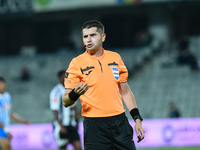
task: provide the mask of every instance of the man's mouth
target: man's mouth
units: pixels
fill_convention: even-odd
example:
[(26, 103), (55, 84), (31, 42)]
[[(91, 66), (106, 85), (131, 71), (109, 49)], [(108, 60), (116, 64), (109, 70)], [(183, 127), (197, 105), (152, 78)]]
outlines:
[(87, 47), (90, 48), (94, 45), (91, 44), (87, 44)]

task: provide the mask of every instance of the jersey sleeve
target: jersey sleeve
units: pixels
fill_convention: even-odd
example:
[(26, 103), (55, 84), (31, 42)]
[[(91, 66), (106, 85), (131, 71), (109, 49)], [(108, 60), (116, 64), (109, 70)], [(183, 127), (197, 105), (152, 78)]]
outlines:
[(127, 81), (128, 77), (128, 71), (125, 65), (124, 64), (124, 63), (121, 57), (119, 55), (119, 75), (120, 83), (125, 82)]
[(8, 93), (8, 98), (9, 96), (8, 100), (9, 98), (9, 103), (11, 106), (12, 108), (12, 97), (10, 93)]
[(52, 90), (50, 94), (50, 109), (53, 110), (59, 110), (60, 108), (60, 104), (61, 106), (60, 101), (60, 97), (61, 99), (59, 92), (54, 90)]
[(76, 85), (76, 84), (80, 82), (80, 68), (78, 66), (78, 62), (74, 59), (73, 59), (70, 64), (66, 72), (65, 77), (64, 84), (65, 88), (67, 88), (74, 89)]

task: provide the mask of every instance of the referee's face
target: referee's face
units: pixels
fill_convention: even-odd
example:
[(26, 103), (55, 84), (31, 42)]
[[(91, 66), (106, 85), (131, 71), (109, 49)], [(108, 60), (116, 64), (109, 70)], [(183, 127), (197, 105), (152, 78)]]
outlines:
[(2, 81), (0, 81), (0, 93), (3, 94), (5, 92), (6, 88), (6, 83)]
[(83, 42), (86, 47), (86, 49), (91, 50), (97, 50), (102, 49), (102, 44), (105, 40), (105, 34), (100, 35), (100, 34), (101, 33), (97, 32), (97, 28), (95, 27), (93, 27), (88, 29), (86, 28), (87, 29), (83, 29), (82, 34), (83, 32)]

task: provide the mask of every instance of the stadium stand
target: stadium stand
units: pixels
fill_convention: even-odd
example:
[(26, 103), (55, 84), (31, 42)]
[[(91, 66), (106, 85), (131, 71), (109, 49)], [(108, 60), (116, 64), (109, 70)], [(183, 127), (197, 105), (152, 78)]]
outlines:
[[(200, 95), (199, 90), (200, 92), (200, 70), (192, 71), (189, 66), (185, 65), (184, 66), (180, 66), (176, 64), (175, 58), (177, 51), (173, 51), (171, 55), (173, 60), (171, 66), (167, 67), (163, 67), (162, 64), (165, 57), (165, 52), (158, 55), (147, 65), (143, 71), (137, 74), (135, 78), (129, 81), (130, 86), (133, 91), (142, 114), (143, 114), (144, 118), (164, 118), (168, 117), (169, 109), (169, 103), (172, 102), (176, 103), (178, 108), (179, 108), (181, 113), (181, 117), (199, 117), (200, 109), (200, 98), (199, 100)], [(199, 38), (194, 38), (190, 38), (191, 42), (190, 48), (191, 48), (193, 53), (199, 58), (200, 54), (198, 48), (199, 48), (198, 44)]]
[[(139, 50), (131, 48), (118, 49), (114, 50), (120, 54), (129, 71), (134, 72), (134, 76), (129, 78), (129, 84), (136, 98), (139, 109), (140, 108), (144, 118), (167, 118), (169, 102), (173, 101), (178, 104), (178, 108), (180, 108), (182, 118), (183, 117), (195, 117), (199, 115), (200, 111), (200, 100), (200, 85), (200, 76), (199, 72), (191, 72), (187, 66), (182, 66), (182, 67), (174, 65), (168, 68), (162, 68), (161, 63), (163, 59), (162, 55), (153, 55), (154, 51), (150, 47), (145, 47)], [(20, 115), (34, 123), (51, 122), (52, 118), (52, 113), (49, 108), (49, 93), (52, 88), (57, 82), (56, 74), (58, 70), (67, 68), (72, 58), (78, 54), (67, 50), (67, 53), (39, 54), (32, 57), (27, 57), (19, 55), (17, 56), (1, 56), (0, 61), (0, 76), (4, 76), (6, 78), (8, 85), (8, 90), (11, 94), (13, 99), (13, 109)], [(24, 66), (29, 68), (31, 77), (30, 81), (19, 81), (20, 69)], [(142, 67), (144, 68), (138, 71), (136, 66)], [(145, 61), (149, 56), (151, 61)], [(80, 110), (81, 108), (80, 101), (78, 103)], [(127, 110), (127, 116), (131, 118)]]
[[(57, 82), (56, 74), (58, 70), (63, 69), (67, 69), (68, 66), (72, 58), (79, 54), (68, 51), (64, 53), (46, 54), (41, 54), (33, 56), (26, 56), (22, 55), (14, 56), (5, 56), (0, 58), (0, 71), (1, 69), (0, 75), (5, 77), (7, 81), (8, 85), (8, 90), (11, 94), (13, 99), (13, 109), (17, 112), (22, 116), (29, 119), (34, 123), (43, 122), (50, 122), (52, 118), (52, 113), (49, 108), (49, 93), (52, 88)], [(118, 51), (122, 56), (127, 67), (131, 69), (131, 67), (135, 65), (143, 62), (143, 59), (150, 50), (147, 48), (139, 51), (135, 51), (131, 49), (125, 49)], [(30, 81), (21, 81), (20, 76), (21, 68), (24, 67), (28, 68), (30, 72)], [(81, 107), (79, 102), (79, 108)]]

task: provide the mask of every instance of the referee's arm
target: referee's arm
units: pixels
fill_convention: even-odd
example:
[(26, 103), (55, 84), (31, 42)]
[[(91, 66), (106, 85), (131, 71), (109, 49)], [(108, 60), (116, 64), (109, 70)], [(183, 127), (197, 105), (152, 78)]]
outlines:
[(64, 94), (62, 98), (63, 105), (66, 107), (67, 107), (72, 105), (76, 102), (74, 101), (69, 98), (69, 93), (73, 90), (71, 89), (66, 89)]
[(119, 89), (124, 102), (129, 111), (130, 111), (134, 108), (137, 108), (137, 106), (134, 95), (133, 94), (131, 91), (131, 90), (127, 82), (123, 82), (119, 84)]
[(78, 98), (86, 92), (89, 88), (89, 87), (87, 83), (86, 83), (81, 82), (77, 83), (75, 88), (73, 89), (69, 89), (67, 88), (62, 98), (63, 102), (63, 105), (66, 107), (73, 105)]
[[(137, 110), (137, 111), (139, 115), (139, 110), (138, 110), (136, 102), (133, 94), (127, 82), (123, 82), (119, 84), (120, 93), (121, 93), (123, 100), (125, 104), (129, 111), (130, 113), (133, 110)], [(143, 138), (144, 140), (145, 132), (142, 126), (142, 120), (138, 119), (134, 119), (136, 123), (135, 126), (135, 130), (137, 134), (137, 136), (140, 136), (140, 139), (137, 141), (140, 142)]]

